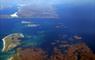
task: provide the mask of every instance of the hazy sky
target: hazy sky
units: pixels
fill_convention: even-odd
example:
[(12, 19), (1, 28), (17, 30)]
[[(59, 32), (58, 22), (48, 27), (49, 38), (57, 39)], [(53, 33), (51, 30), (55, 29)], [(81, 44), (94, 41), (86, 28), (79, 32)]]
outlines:
[(45, 0), (0, 0), (0, 9), (3, 5), (3, 7), (10, 6), (16, 6), (20, 5), (24, 4), (22, 5), (34, 4), (38, 4), (43, 6), (43, 5), (56, 4), (54, 5), (59, 4), (91, 4), (95, 3), (95, 0), (47, 0), (49, 1)]
[[(33, 7), (32, 8), (35, 6), (38, 7), (40, 6), (40, 8), (48, 7), (46, 8), (51, 7), (53, 8), (49, 10), (51, 10), (49, 13), (51, 13), (51, 11), (56, 11), (55, 10), (53, 7), (53, 5), (62, 4), (64, 4), (65, 6), (70, 5), (70, 6), (75, 5), (89, 4), (87, 5), (92, 4), (90, 5), (94, 4), (95, 6), (95, 0), (0, 0), (0, 10), (7, 8), (8, 8), (16, 6), (18, 7), (18, 12), (20, 10), (22, 11), (19, 12), (23, 11), (22, 10), (23, 10), (28, 12), (28, 11), (33, 9), (28, 9), (22, 8), (24, 9), (21, 10), (22, 7), (23, 5), (26, 6), (27, 6), (28, 4), (29, 8), (31, 8), (32, 5)], [(53, 15), (58, 15), (56, 13)], [(27, 13), (22, 12), (25, 14)], [(42, 10), (41, 14), (43, 12)], [(35, 7), (34, 10), (36, 9)], [(32, 11), (30, 14), (31, 15)], [(67, 5), (65, 5), (65, 4), (66, 4)], [(37, 10), (38, 12), (38, 9)], [(54, 10), (52, 10), (52, 9), (53, 9)], [(46, 9), (46, 11), (47, 11), (47, 10)], [(22, 14), (23, 13), (21, 13), (21, 14)], [(36, 13), (35, 12), (35, 14), (36, 14)], [(28, 15), (29, 15), (29, 14), (28, 14)]]
[(46, 3), (44, 4), (50, 3), (54, 4), (59, 3), (75, 3), (73, 4), (78, 3), (93, 3), (94, 2), (95, 4), (95, 0), (47, 0), (49, 1), (45, 0), (0, 0), (0, 2), (1, 4), (6, 3), (14, 4), (15, 2), (16, 4), (23, 3)]

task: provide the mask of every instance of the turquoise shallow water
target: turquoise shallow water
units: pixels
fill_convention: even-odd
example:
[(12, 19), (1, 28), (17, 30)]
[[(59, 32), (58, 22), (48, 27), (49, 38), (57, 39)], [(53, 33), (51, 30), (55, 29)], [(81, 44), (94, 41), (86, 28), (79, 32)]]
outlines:
[[(28, 43), (31, 42), (32, 42), (35, 44), (32, 46), (36, 47), (40, 47), (44, 49), (47, 48), (51, 48), (46, 50), (51, 51), (49, 50), (53, 47), (49, 45), (51, 44), (50, 43), (55, 40), (62, 40), (63, 38), (67, 40), (68, 40), (68, 38), (74, 35), (78, 35), (82, 37), (84, 42), (94, 51), (92, 52), (95, 52), (95, 48), (94, 45), (95, 47), (94, 41), (95, 43), (95, 19), (94, 15), (95, 17), (95, 11), (94, 13), (95, 9), (94, 6), (90, 6), (86, 5), (88, 6), (68, 6), (70, 7), (63, 6), (65, 7), (56, 6), (57, 13), (59, 16), (59, 18), (57, 19), (53, 18), (55, 19), (49, 18), (0, 18), (0, 57), (2, 60), (6, 60), (9, 55), (15, 53), (15, 51), (13, 50), (7, 53), (2, 53), (1, 50), (3, 46), (2, 43), (3, 45), (2, 38), (3, 38), (7, 35), (11, 34), (12, 33), (23, 33), (25, 36), (24, 40), (23, 38), (22, 40)], [(27, 24), (23, 24), (20, 22), (25, 21), (32, 22), (32, 24), (37, 25), (37, 24), (40, 26), (28, 27)], [(12, 13), (17, 10), (15, 9), (11, 10), (10, 9), (8, 10), (9, 9), (5, 10), (7, 9), (3, 10), (3, 13), (4, 14), (10, 14)], [(77, 42), (72, 42), (71, 44), (79, 43), (79, 41), (75, 41)], [(24, 48), (28, 47), (30, 46), (20, 46)], [(2, 12), (1, 10), (0, 10), (0, 14), (2, 14), (1, 12)], [(36, 42), (37, 44), (34, 43)], [(8, 11), (10, 10), (10, 12)]]
[[(0, 22), (0, 26), (1, 28), (0, 33), (1, 33), (0, 37), (1, 37), (0, 39), (2, 39), (4, 37), (9, 34), (17, 32), (18, 33), (22, 33), (26, 36), (24, 37), (26, 38), (22, 39), (22, 42), (30, 43), (31, 42), (35, 44), (32, 46), (36, 47), (40, 47), (44, 49), (46, 49), (49, 51), (49, 53), (52, 48), (53, 47), (49, 44), (53, 41), (56, 40), (62, 40), (63, 38), (64, 36), (64, 39), (69, 41), (68, 39), (74, 35), (78, 35), (82, 36), (83, 40), (93, 51), (93, 52), (95, 51), (94, 44), (94, 39), (95, 39), (94, 35), (95, 35), (93, 31), (93, 34), (91, 30), (91, 33), (89, 30), (89, 34), (88, 32), (87, 34), (85, 30), (83, 34), (79, 29), (77, 30), (73, 28), (75, 27), (70, 28), (72, 27), (68, 28), (65, 24), (67, 23), (62, 22), (58, 22), (61, 20), (58, 21), (57, 19), (55, 20), (51, 19), (47, 20), (49, 19), (43, 20), (45, 19), (39, 20), (40, 19), (36, 20), (35, 19), (33, 20), (28, 20), (31, 21), (36, 24), (40, 24), (40, 25), (39, 27), (35, 27), (31, 28), (32, 27), (27, 27), (23, 26), (20, 22), (21, 22), (21, 18), (20, 20), (18, 19), (1, 19)], [(4, 58), (6, 60), (7, 57), (9, 57), (9, 55), (12, 56), (9, 54), (13, 54), (15, 53), (14, 48), (13, 50), (7, 53), (4, 53), (0, 52), (1, 59), (2, 58)], [(59, 23), (63, 23), (66, 28), (64, 27), (65, 28), (60, 28), (56, 29), (55, 26), (59, 26), (61, 24)], [(0, 40), (0, 50), (1, 50), (3, 46), (2, 43), (3, 43), (2, 40)], [(25, 48), (29, 47), (28, 45), (24, 46), (26, 45), (22, 45), (21, 47)], [(75, 41), (77, 42), (71, 42), (71, 44), (79, 43), (79, 41)], [(34, 43), (36, 42), (37, 44)], [(49, 49), (46, 48), (51, 48)], [(25, 21), (24, 19), (23, 21)], [(69, 27), (69, 24), (68, 25)], [(80, 27), (81, 29), (81, 26)], [(63, 37), (62, 36), (63, 34)]]

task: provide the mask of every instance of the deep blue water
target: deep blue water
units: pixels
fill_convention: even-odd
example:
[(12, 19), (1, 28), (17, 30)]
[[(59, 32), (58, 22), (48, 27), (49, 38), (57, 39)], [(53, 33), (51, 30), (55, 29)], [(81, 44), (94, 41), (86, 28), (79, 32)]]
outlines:
[[(43, 39), (39, 42), (43, 42), (42, 45), (43, 43), (42, 47), (50, 47), (50, 45), (49, 45), (51, 41), (55, 40), (62, 39), (62, 35), (67, 34), (68, 36), (64, 38), (66, 39), (70, 36), (77, 35), (78, 35), (82, 36), (83, 40), (93, 51), (94, 53), (95, 51), (95, 6), (84, 5), (84, 6), (58, 6), (55, 7), (58, 15), (59, 15), (59, 18), (56, 19), (54, 18), (55, 19), (51, 18), (52, 19), (46, 18), (0, 18), (0, 50), (2, 47), (2, 41), (1, 39), (5, 36), (12, 33), (19, 32), (17, 33), (22, 33), (26, 35), (38, 35), (39, 32), (44, 31), (44, 38), (40, 38)], [(40, 27), (36, 27), (32, 28), (28, 27), (24, 27), (21, 23), (21, 21), (30, 21), (37, 24), (40, 24)], [(3, 10), (5, 11), (4, 14), (10, 14), (14, 12), (14, 10), (8, 11), (10, 10)], [(64, 25), (64, 28), (62, 28), (56, 29), (55, 26), (60, 26), (60, 24)], [(0, 14), (3, 14), (1, 13), (0, 13)], [(16, 12), (16, 9), (15, 10)], [(0, 11), (1, 12), (3, 11)]]

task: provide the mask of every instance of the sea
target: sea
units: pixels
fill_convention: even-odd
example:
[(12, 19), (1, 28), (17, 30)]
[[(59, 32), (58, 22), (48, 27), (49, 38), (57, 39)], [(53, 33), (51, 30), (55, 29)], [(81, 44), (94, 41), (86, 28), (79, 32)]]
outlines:
[[(47, 48), (46, 49), (51, 47), (50, 44), (52, 41), (57, 40), (61, 40), (63, 39), (68, 40), (68, 38), (74, 36), (74, 35), (78, 35), (82, 37), (82, 41), (86, 43), (89, 48), (95, 53), (95, 5), (83, 4), (85, 5), (65, 5), (62, 4), (55, 6), (56, 11), (58, 15), (58, 18), (27, 18), (29, 17), (25, 18), (0, 18), (0, 55), (2, 60), (6, 60), (7, 56), (8, 58), (10, 54), (12, 54), (11, 52), (7, 53), (2, 53), (3, 44), (2, 39), (6, 36), (13, 33), (21, 33), (25, 35), (25, 39), (24, 37), (23, 41), (31, 41), (35, 44), (32, 44), (36, 47), (42, 47), (43, 49)], [(11, 14), (17, 11), (17, 8), (15, 7), (10, 8), (12, 9), (5, 8), (7, 9), (0, 10), (0, 15), (4, 15)], [(22, 46), (25, 48), (28, 46)]]

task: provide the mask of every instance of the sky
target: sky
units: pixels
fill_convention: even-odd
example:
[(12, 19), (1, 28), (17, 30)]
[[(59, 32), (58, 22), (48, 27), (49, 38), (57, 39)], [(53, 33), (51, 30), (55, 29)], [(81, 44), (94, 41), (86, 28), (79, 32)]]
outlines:
[[(80, 5), (84, 4), (85, 6), (85, 4), (90, 5), (95, 5), (95, 0), (47, 0), (49, 1), (45, 0), (0, 0), (0, 10), (2, 10), (8, 8), (14, 8), (15, 7), (19, 9), (19, 10), (24, 6), (31, 6), (29, 7), (33, 6), (32, 8), (36, 9), (34, 7), (35, 6), (42, 8), (49, 7), (51, 7), (49, 6), (53, 7), (53, 5), (65, 4), (63, 5), (65, 6), (70, 5), (71, 6), (76, 5)], [(26, 10), (25, 8), (24, 11)], [(50, 10), (53, 11), (55, 10)], [(52, 9), (53, 9), (54, 8), (52, 8)], [(38, 11), (38, 10), (37, 9), (37, 11)], [(14, 17), (14, 14), (13, 15)]]
[(49, 1), (45, 0), (0, 0), (0, 5), (5, 7), (6, 6), (14, 6), (24, 4), (22, 5), (34, 4), (38, 4), (42, 5), (45, 4), (43, 5), (49, 4), (47, 5), (52, 4), (92, 4), (93, 3), (94, 5), (95, 1), (95, 0), (47, 0)]

